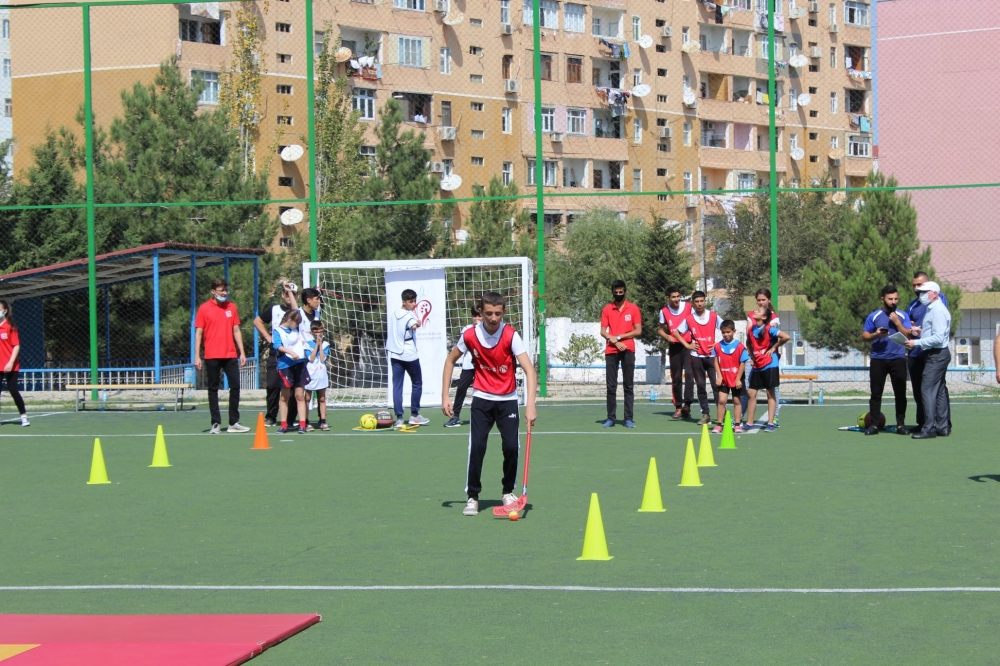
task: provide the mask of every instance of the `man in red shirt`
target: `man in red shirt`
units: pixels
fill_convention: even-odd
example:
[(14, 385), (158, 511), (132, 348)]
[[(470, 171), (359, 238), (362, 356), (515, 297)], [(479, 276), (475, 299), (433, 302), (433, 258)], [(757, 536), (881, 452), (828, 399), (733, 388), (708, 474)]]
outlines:
[(10, 304), (5, 300), (0, 300), (0, 383), (5, 383), (19, 413), (22, 426), (26, 427), (30, 425), (26, 412), (25, 404), (18, 388), (19, 361), (20, 343), (18, 329), (14, 323)]
[[(246, 365), (246, 359), (237, 308), (235, 304), (228, 300), (228, 283), (219, 277), (211, 282), (212, 298), (198, 308), (195, 321), (195, 334), (194, 365), (199, 372), (204, 365), (206, 373), (206, 383), (212, 426), (209, 434), (219, 434), (221, 426), (218, 395), (222, 372), (226, 375), (229, 386), (229, 426), (226, 432), (235, 433), (249, 432), (249, 428), (239, 424), (240, 378), (238, 369)], [(204, 363), (200, 352), (204, 340)]]
[(641, 314), (637, 306), (625, 299), (626, 285), (623, 280), (615, 280), (612, 285), (613, 301), (604, 307), (601, 317), (601, 336), (607, 340), (605, 355), (606, 360), (607, 420), (601, 425), (607, 429), (615, 425), (617, 405), (616, 401), (618, 366), (622, 369), (624, 396), (624, 424), (627, 429), (636, 427), (633, 418), (635, 351), (635, 339), (641, 335)]

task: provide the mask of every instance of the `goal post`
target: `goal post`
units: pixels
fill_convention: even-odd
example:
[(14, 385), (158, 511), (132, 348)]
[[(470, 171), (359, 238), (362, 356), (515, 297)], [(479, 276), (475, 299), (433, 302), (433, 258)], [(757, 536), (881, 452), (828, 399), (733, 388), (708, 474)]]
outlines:
[[(331, 344), (327, 365), (330, 381), (326, 399), (328, 405), (343, 407), (390, 407), (392, 385), (386, 344), (389, 316), (400, 308), (400, 292), (409, 287), (417, 292), (418, 307), (414, 314), (423, 322), (416, 332), (423, 384), (421, 407), (440, 406), (441, 384), (444, 361), (465, 326), (471, 323), (470, 309), (486, 291), (496, 291), (506, 298), (505, 320), (520, 333), (533, 361), (537, 358), (533, 289), (533, 269), (531, 261), (524, 257), (441, 259), (336, 262), (307, 262), (302, 265), (302, 286), (318, 288), (322, 296), (320, 316), (325, 325), (327, 341)], [(411, 390), (408, 378), (404, 387), (404, 407), (409, 408)]]

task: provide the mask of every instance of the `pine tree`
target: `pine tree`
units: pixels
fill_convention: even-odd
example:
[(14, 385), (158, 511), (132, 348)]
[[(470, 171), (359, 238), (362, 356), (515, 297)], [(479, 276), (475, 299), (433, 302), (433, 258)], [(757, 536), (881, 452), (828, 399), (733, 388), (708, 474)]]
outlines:
[(691, 273), (692, 255), (682, 251), (683, 234), (680, 229), (652, 215), (653, 222), (646, 227), (646, 239), (642, 246), (638, 261), (640, 268), (637, 274), (635, 287), (630, 290), (630, 300), (638, 304), (643, 314), (641, 339), (648, 345), (662, 346), (663, 340), (657, 335), (658, 323), (658, 312), (666, 303), (666, 287), (677, 286), (686, 294), (695, 288)]
[[(527, 214), (519, 211), (518, 201), (514, 199), (490, 199), (485, 201), (476, 201), (470, 206), (467, 224), (462, 228), (469, 233), (469, 238), (464, 244), (454, 246), (450, 256), (459, 257), (491, 257), (514, 256), (516, 249), (515, 235), (526, 227)], [(479, 197), (491, 197), (516, 196), (519, 191), (515, 183), (504, 186), (499, 178), (494, 175), (486, 189), (479, 185), (473, 185), (473, 195)]]

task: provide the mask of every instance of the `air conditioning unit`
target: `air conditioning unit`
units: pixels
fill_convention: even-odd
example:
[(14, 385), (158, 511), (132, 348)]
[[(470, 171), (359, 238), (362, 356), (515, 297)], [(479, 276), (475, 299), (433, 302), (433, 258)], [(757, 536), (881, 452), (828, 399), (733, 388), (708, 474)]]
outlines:
[(823, 54), (822, 51), (822, 47), (816, 46), (812, 46), (814, 47), (810, 47), (810, 57), (814, 59), (821, 58)]
[(510, 24), (502, 24), (501, 31), (503, 35), (513, 35), (513, 26)]
[(444, 163), (439, 161), (433, 161), (429, 163), (429, 171), (432, 173), (444, 173)]
[(712, 121), (705, 121), (704, 125), (704, 129), (714, 131), (715, 129), (715, 123)]
[(512, 93), (518, 93), (519, 88), (519, 84), (518, 80), (514, 79), (505, 79), (504, 84), (504, 92), (509, 94)]
[(434, 5), (434, 11), (447, 13), (449, 10), (449, 4), (450, 0), (434, 0), (433, 7)]
[(789, 18), (792, 20), (799, 20), (805, 17), (807, 14), (806, 10), (801, 8), (792, 8), (789, 12)]
[(456, 138), (457, 131), (455, 127), (449, 126), (442, 126), (438, 128), (439, 137), (443, 141), (454, 141)]
[(661, 33), (663, 38), (671, 38), (673, 35), (673, 30), (672, 26), (668, 26), (664, 25), (666, 26), (662, 26)]
[(687, 195), (684, 197), (685, 207), (690, 208), (696, 207), (700, 204), (700, 199), (699, 195)]
[(808, 4), (808, 11), (811, 13), (818, 13), (820, 9), (818, 0), (810, 0)]
[(834, 33), (839, 33), (840, 29), (839, 25), (837, 24), (832, 24), (829, 29), (829, 32)]
[(668, 127), (662, 127), (659, 131), (659, 137), (661, 138), (668, 139), (672, 138), (672, 128)]

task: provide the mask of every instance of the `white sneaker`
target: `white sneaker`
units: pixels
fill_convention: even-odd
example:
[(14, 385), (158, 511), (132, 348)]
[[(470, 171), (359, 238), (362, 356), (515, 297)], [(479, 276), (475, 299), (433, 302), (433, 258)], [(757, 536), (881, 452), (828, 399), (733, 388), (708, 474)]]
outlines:
[(216, 423), (214, 423), (211, 428), (209, 432), (209, 434), (220, 434), (220, 424)]
[(30, 423), (27, 416), (23, 415), (19, 418), (21, 418), (21, 425), (22, 427), (26, 427), (30, 426)]
[(244, 426), (237, 422), (227, 428), (227, 433), (242, 433), (249, 432), (251, 428)]
[(404, 421), (401, 417), (394, 422), (393, 429), (394, 429), (398, 430), (403, 428), (404, 426)]
[(476, 516), (478, 513), (478, 500), (469, 497), (463, 510), (463, 515), (468, 516)]
[(419, 415), (412, 415), (408, 422), (409, 425), (419, 426), (428, 424), (431, 421), (427, 418)]
[(508, 506), (517, 502), (517, 497), (511, 493), (507, 493), (502, 496), (502, 502), (504, 506)]

